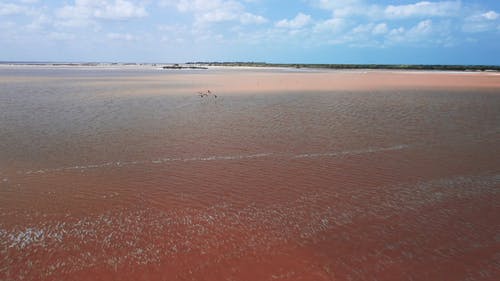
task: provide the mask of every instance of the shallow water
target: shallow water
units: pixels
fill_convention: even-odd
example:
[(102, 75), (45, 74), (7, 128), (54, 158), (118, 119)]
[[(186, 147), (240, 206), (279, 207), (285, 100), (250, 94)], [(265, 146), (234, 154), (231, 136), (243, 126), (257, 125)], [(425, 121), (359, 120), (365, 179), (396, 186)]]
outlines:
[[(500, 273), (499, 241), (500, 185), (500, 101), (499, 88), (395, 87), (351, 90), (326, 88), (322, 90), (256, 92), (218, 91), (217, 84), (224, 79), (234, 79), (229, 71), (190, 73), (122, 70), (58, 70), (39, 68), (25, 68), (0, 76), (0, 280), (426, 280), (494, 280)], [(201, 98), (195, 92), (208, 89), (220, 95)], [(341, 79), (339, 72), (331, 72), (332, 79)], [(236, 77), (249, 79), (241, 69)], [(213, 75), (218, 83), (208, 83)]]

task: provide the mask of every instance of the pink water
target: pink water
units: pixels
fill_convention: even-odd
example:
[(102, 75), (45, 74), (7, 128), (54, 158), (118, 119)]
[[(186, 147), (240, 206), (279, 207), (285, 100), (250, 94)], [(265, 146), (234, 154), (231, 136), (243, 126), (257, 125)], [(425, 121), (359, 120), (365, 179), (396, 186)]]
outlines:
[[(258, 71), (182, 73), (69, 69), (62, 74), (51, 69), (26, 68), (23, 73), (0, 71), (0, 280), (497, 280), (500, 273), (500, 156), (500, 76), (474, 74), (406, 73), (401, 83), (401, 73), (370, 73), (342, 72), (308, 73)], [(195, 92), (209, 88), (220, 95), (201, 98)], [(230, 86), (251, 84), (263, 86), (251, 91)], [(288, 79), (297, 81), (297, 88), (287, 89)], [(329, 81), (344, 81), (341, 87), (329, 86)], [(460, 87), (453, 87), (453, 81), (460, 81)], [(318, 80), (326, 83), (318, 89)]]

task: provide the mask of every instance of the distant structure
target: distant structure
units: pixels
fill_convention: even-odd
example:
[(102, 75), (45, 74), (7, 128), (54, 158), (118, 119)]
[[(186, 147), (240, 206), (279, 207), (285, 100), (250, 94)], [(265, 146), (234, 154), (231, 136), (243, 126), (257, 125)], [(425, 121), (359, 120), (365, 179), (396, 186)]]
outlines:
[(168, 65), (161, 67), (164, 69), (174, 69), (178, 70), (185, 69), (208, 69), (208, 67), (202, 66), (184, 65), (174, 64), (172, 65)]
[(213, 93), (211, 92), (213, 91), (208, 90), (204, 92), (200, 91), (197, 92), (198, 96), (200, 96), (202, 98), (212, 96), (215, 98), (217, 98), (217, 95)]

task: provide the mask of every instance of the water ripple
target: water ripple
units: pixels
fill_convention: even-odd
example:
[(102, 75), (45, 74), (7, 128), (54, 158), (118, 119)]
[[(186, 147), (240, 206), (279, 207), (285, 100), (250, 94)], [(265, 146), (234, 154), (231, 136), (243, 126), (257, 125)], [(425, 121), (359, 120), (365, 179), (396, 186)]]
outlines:
[(356, 155), (401, 150), (409, 147), (410, 146), (405, 144), (395, 145), (396, 146), (374, 148), (370, 148), (355, 150), (350, 150), (333, 152), (311, 153), (304, 153), (291, 155), (275, 153), (260, 153), (245, 155), (217, 155), (201, 157), (177, 158), (161, 158), (150, 160), (126, 161), (112, 161), (98, 164), (78, 165), (65, 167), (51, 168), (23, 171), (19, 171), (16, 173), (27, 175), (76, 170), (85, 170), (102, 168), (107, 167), (121, 167), (137, 165), (154, 164), (164, 164), (174, 162), (195, 162), (203, 161), (246, 160), (259, 158), (276, 157), (285, 157), (290, 159), (305, 158), (330, 157), (336, 157)]

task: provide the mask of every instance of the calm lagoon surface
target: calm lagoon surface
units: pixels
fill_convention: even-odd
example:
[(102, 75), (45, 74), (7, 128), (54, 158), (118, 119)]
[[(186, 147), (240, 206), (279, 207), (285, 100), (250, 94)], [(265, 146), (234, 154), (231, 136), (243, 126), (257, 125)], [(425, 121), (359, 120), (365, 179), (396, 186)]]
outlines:
[(80, 67), (0, 66), (0, 280), (414, 280), (498, 280), (500, 270), (500, 74), (491, 73), (376, 71), (337, 71), (237, 68), (212, 68), (208, 70), (166, 70), (149, 67)]

